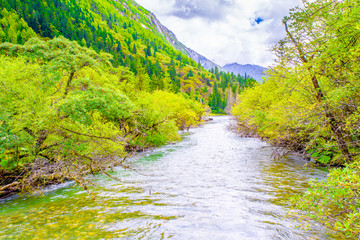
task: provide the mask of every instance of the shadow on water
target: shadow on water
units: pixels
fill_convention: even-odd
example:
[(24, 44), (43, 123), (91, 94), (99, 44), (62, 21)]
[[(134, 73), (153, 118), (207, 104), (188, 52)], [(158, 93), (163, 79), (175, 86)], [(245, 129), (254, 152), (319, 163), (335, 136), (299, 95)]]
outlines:
[(225, 117), (216, 117), (213, 122), (184, 134), (184, 140), (174, 145), (169, 145), (151, 152), (143, 153), (132, 160), (137, 172), (119, 169), (112, 174), (120, 178), (121, 182), (114, 181), (101, 175), (97, 176), (97, 185), (92, 189), (97, 195), (96, 201), (91, 200), (87, 193), (80, 188), (71, 186), (46, 193), (42, 196), (22, 197), (5, 202), (0, 205), (0, 239), (170, 239), (325, 239), (341, 239), (341, 237), (314, 223), (310, 229), (306, 231), (297, 227), (298, 223), (285, 218), (289, 197), (296, 193), (304, 192), (308, 186), (307, 182), (311, 178), (324, 179), (327, 173), (322, 169), (311, 166), (304, 166), (305, 162), (296, 158), (276, 159), (271, 158), (272, 148), (258, 139), (241, 138), (226, 130), (229, 119)]

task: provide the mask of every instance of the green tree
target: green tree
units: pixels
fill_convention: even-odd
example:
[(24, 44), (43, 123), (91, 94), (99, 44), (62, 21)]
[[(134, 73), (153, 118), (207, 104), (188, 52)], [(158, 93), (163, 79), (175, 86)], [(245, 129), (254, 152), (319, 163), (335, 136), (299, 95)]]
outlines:
[[(25, 56), (12, 64), (11, 59), (2, 57), (2, 82), (0, 99), (1, 103), (2, 129), (3, 140), (7, 142), (2, 152), (1, 165), (7, 166), (30, 163), (45, 158), (49, 163), (61, 161), (64, 167), (74, 169), (66, 174), (64, 169), (59, 173), (72, 178), (86, 188), (86, 185), (82, 176), (81, 166), (88, 166), (92, 169), (105, 170), (108, 163), (100, 159), (113, 159), (119, 156), (124, 156), (124, 145), (121, 137), (123, 133), (120, 127), (124, 119), (129, 117), (132, 113), (132, 105), (126, 96), (114, 88), (99, 85), (80, 75), (96, 74), (98, 78), (104, 67), (111, 67), (110, 58), (107, 54), (98, 54), (94, 51), (80, 46), (76, 42), (72, 42), (61, 37), (45, 42), (38, 39), (33, 39), (24, 45), (2, 44), (0, 48), (0, 52), (18, 56)], [(43, 62), (42, 72), (38, 72), (37, 61)], [(30, 73), (26, 67), (25, 61), (34, 61), (30, 66)], [(17, 74), (13, 77), (14, 65), (19, 65)], [(34, 176), (35, 180), (40, 176)], [(91, 73), (90, 69), (96, 72)]]
[[(352, 159), (349, 147), (350, 143), (348, 139), (349, 134), (346, 130), (346, 119), (342, 119), (336, 112), (331, 105), (324, 86), (320, 81), (321, 78), (335, 86), (343, 85), (343, 83), (338, 84), (345, 76), (337, 76), (341, 78), (333, 77), (334, 68), (348, 70), (345, 64), (338, 66), (336, 62), (328, 59), (335, 57), (334, 52), (338, 53), (337, 57), (340, 62), (345, 62), (351, 60), (343, 54), (348, 53), (349, 49), (357, 46), (357, 42), (351, 41), (351, 38), (356, 36), (356, 32), (350, 33), (349, 29), (346, 29), (350, 19), (346, 20), (345, 23), (339, 23), (340, 15), (344, 14), (340, 8), (343, 6), (336, 1), (318, 1), (314, 3), (305, 3), (305, 9), (297, 9), (291, 12), (289, 17), (284, 18), (283, 22), (288, 36), (277, 49), (279, 49), (280, 54), (287, 57), (279, 60), (290, 63), (301, 62), (301, 67), (308, 72), (308, 77), (311, 82), (313, 90), (313, 95), (319, 105), (323, 110), (327, 122), (346, 161), (351, 163)], [(346, 31), (345, 36), (338, 37), (336, 42), (332, 38), (338, 31), (342, 32)], [(336, 16), (328, 14), (329, 11), (333, 12)], [(350, 45), (345, 43), (346, 39), (350, 41)], [(288, 46), (284, 52), (283, 44)], [(314, 20), (318, 23), (314, 28)], [(334, 45), (335, 42), (340, 45)], [(352, 17), (350, 15), (345, 17)]]
[(137, 53), (137, 49), (135, 43), (133, 44), (132, 53), (135, 54)]
[(151, 46), (147, 46), (145, 50), (146, 57), (147, 56), (149, 56), (147, 57), (152, 56), (151, 51)]

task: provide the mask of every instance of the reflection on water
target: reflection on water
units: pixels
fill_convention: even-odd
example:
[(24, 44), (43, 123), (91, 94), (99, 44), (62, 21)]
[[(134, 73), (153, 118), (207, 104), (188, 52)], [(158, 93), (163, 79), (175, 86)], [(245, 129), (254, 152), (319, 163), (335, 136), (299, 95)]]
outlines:
[(87, 193), (76, 187), (70, 187), (47, 193), (43, 196), (20, 198), (2, 203), (0, 207), (0, 238), (5, 239), (167, 239), (333, 239), (342, 239), (329, 231), (314, 223), (311, 229), (307, 231), (297, 228), (297, 223), (285, 218), (288, 197), (293, 194), (305, 191), (309, 178), (323, 179), (327, 173), (319, 168), (311, 167), (304, 167), (305, 161), (289, 158), (277, 160), (271, 158), (272, 148), (260, 140), (249, 138), (241, 138), (226, 130), (229, 119), (225, 117), (216, 117), (215, 121), (200, 128), (192, 130), (181, 143), (164, 147), (133, 159), (138, 172), (119, 170), (113, 174), (123, 180), (118, 182), (99, 176), (97, 186), (92, 190), (97, 193), (96, 201), (91, 200)]

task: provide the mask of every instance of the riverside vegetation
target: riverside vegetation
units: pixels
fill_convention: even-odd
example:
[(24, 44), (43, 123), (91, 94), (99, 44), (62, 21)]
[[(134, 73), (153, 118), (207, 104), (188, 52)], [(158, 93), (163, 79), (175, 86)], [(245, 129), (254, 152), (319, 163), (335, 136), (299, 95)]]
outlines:
[(234, 97), (246, 87), (252, 85), (254, 80), (221, 72), (217, 68), (208, 71), (171, 45), (165, 34), (161, 32), (154, 16), (133, 1), (112, 1), (108, 0), (76, 1), (54, 0), (36, 1), (0, 0), (0, 196), (5, 197), (17, 191), (31, 191), (47, 184), (71, 179), (87, 190), (89, 182), (84, 176), (101, 171), (110, 177), (106, 170), (118, 165), (126, 167), (125, 160), (132, 153), (179, 140), (178, 130), (198, 125), (205, 112), (223, 113), (230, 96)]
[[(124, 94), (124, 90), (139, 88), (138, 80), (122, 67), (112, 68), (108, 54), (100, 54), (61, 37), (45, 42), (35, 38), (22, 45), (2, 44), (0, 48), (7, 56), (0, 56), (2, 93), (0, 98), (1, 108), (1, 156), (2, 174), (12, 187), (18, 185), (24, 189), (38, 185), (42, 185), (43, 181), (55, 179), (73, 179), (86, 188), (86, 184), (82, 176), (90, 172), (103, 171), (112, 166), (121, 165), (125, 156), (134, 150), (161, 145), (179, 138), (177, 132), (179, 128), (198, 124), (204, 111), (200, 103), (181, 95), (159, 90), (151, 93), (140, 91), (132, 92), (132, 96)], [(125, 81), (120, 80), (127, 74), (129, 75)]]
[(304, 8), (291, 9), (290, 16), (284, 19), (284, 26), (288, 36), (273, 48), (278, 57), (278, 65), (271, 70), (270, 77), (263, 84), (247, 89), (254, 84), (254, 80), (221, 72), (216, 68), (208, 71), (172, 46), (166, 35), (159, 28), (151, 14), (131, 0), (77, 0), (0, 0), (0, 196), (4, 197), (16, 191), (30, 191), (49, 183), (72, 179), (87, 190), (90, 182), (85, 176), (101, 171), (111, 177), (107, 170), (119, 165), (127, 168), (125, 160), (132, 152), (162, 145), (179, 139), (178, 130), (199, 124), (204, 113), (210, 109), (214, 113), (223, 113), (231, 98), (238, 96), (239, 101), (233, 110), (242, 130), (255, 133), (275, 144), (306, 153), (319, 163), (326, 165), (342, 166), (331, 170), (328, 181), (319, 182), (313, 181), (308, 192), (294, 199), (294, 207), (308, 212), (304, 219), (315, 219), (338, 231), (342, 231), (350, 237), (358, 237), (360, 232), (359, 183), (360, 178), (359, 161), (359, 54), (359, 3), (355, 1), (318, 0), (311, 3), (304, 2)]
[(318, 163), (340, 167), (331, 169), (327, 180), (319, 182), (313, 181), (310, 188), (305, 194), (293, 198), (294, 207), (303, 211), (305, 219), (315, 219), (338, 231), (344, 231), (348, 237), (360, 237), (360, 231), (360, 131), (360, 111), (359, 107), (360, 99), (359, 63), (360, 55), (360, 33), (359, 20), (360, 6), (358, 1), (352, 0), (343, 1), (329, 0), (318, 0), (311, 3), (304, 1), (304, 7), (292, 9), (289, 16), (284, 18), (283, 22), (287, 37), (280, 41), (273, 49), (277, 57), (277, 64), (269, 73), (271, 77), (262, 84), (246, 90), (241, 94), (240, 99), (232, 111), (239, 121), (239, 126), (243, 131), (254, 132), (274, 144), (305, 153)]

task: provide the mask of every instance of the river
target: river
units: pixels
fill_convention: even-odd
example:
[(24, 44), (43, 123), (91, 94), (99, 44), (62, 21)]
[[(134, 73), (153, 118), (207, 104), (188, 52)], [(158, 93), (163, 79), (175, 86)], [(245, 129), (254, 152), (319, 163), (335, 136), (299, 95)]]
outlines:
[(231, 120), (227, 117), (217, 117), (211, 122), (184, 134), (184, 139), (179, 143), (163, 147), (151, 152), (144, 153), (132, 159), (133, 165), (138, 171), (118, 169), (112, 174), (122, 180), (117, 182), (101, 175), (96, 176), (97, 184), (91, 189), (98, 197), (93, 201), (85, 191), (77, 187), (69, 186), (49, 191), (42, 195), (21, 197), (0, 203), (0, 239), (7, 239), (177, 239), (181, 240), (194, 239), (219, 239), (224, 240), (241, 239), (341, 239), (319, 224), (313, 223), (309, 229), (298, 228), (300, 222), (286, 217), (288, 197), (295, 193), (304, 192), (308, 186), (307, 182), (311, 178), (324, 179), (328, 173), (319, 167), (307, 166), (305, 161), (292, 157), (277, 159), (270, 157), (275, 149), (260, 140), (251, 138), (242, 138), (227, 130), (228, 125)]

